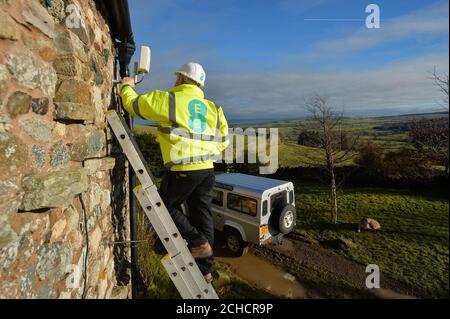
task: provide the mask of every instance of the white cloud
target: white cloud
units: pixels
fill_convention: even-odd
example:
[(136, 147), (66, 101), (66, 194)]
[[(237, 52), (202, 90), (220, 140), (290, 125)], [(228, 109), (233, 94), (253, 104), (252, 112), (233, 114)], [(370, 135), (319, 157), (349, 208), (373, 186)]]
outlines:
[(302, 59), (308, 58), (312, 59), (323, 58), (324, 53), (329, 56), (341, 57), (357, 51), (376, 47), (384, 43), (399, 41), (405, 39), (413, 39), (419, 37), (427, 37), (435, 35), (444, 34), (449, 32), (449, 24), (448, 15), (449, 5), (447, 1), (442, 3), (434, 4), (414, 12), (392, 19), (384, 20), (383, 15), (383, 8), (381, 7), (381, 29), (368, 29), (363, 26), (356, 31), (336, 38), (331, 39), (327, 38), (315, 43), (310, 50), (303, 55)]
[[(439, 72), (449, 72), (448, 52), (430, 54), (419, 57), (407, 59), (375, 69), (362, 69), (358, 67), (349, 68), (344, 71), (333, 70), (317, 71), (303, 69), (273, 71), (261, 73), (238, 73), (216, 72), (208, 75), (206, 90), (206, 97), (222, 105), (227, 117), (237, 119), (295, 118), (305, 115), (302, 105), (304, 97), (316, 91), (330, 96), (336, 105), (345, 109), (346, 115), (351, 116), (398, 114), (414, 112), (431, 112), (441, 110), (439, 103), (441, 98), (441, 93), (433, 86), (428, 74), (435, 66)], [(172, 86), (175, 78), (171, 70), (158, 70), (150, 75), (138, 88), (138, 92), (143, 93), (156, 89), (167, 90)]]
[(220, 74), (210, 76), (207, 90), (208, 96), (222, 105), (228, 116), (234, 118), (281, 118), (298, 117), (305, 114), (302, 108), (303, 98), (315, 91), (331, 96), (338, 107), (344, 107), (348, 116), (376, 114), (387, 114), (417, 112), (436, 111), (440, 109), (438, 102), (441, 96), (428, 77), (430, 72), (436, 66), (439, 70), (448, 72), (448, 53), (436, 53), (388, 65), (374, 70), (349, 69), (345, 71), (337, 72), (333, 70), (317, 72), (304, 70), (272, 72), (256, 74)]

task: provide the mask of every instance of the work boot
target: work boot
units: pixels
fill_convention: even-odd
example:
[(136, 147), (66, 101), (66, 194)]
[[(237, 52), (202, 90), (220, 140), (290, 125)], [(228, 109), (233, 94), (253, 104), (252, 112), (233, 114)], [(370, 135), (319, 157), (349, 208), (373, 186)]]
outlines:
[(213, 277), (211, 273), (206, 273), (208, 274), (204, 275), (204, 277), (207, 283), (211, 283), (213, 281)]
[(212, 256), (213, 254), (212, 248), (208, 242), (207, 240), (205, 243), (197, 247), (193, 247), (190, 249), (191, 253), (194, 258), (207, 258)]

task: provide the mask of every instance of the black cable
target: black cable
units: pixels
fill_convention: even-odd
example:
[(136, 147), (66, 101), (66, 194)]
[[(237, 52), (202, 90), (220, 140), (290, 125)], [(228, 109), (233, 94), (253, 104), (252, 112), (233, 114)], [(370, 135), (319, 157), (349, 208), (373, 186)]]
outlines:
[(87, 283), (87, 265), (88, 261), (89, 241), (88, 231), (87, 220), (87, 216), (86, 209), (83, 198), (82, 199), (82, 194), (79, 194), (79, 196), (83, 212), (84, 226), (85, 230), (86, 248), (86, 252), (84, 262), (84, 285), (81, 299), (85, 299)]
[(135, 81), (135, 85), (136, 85), (142, 82), (144, 79), (145, 78), (144, 74), (142, 74), (142, 78), (136, 82)]

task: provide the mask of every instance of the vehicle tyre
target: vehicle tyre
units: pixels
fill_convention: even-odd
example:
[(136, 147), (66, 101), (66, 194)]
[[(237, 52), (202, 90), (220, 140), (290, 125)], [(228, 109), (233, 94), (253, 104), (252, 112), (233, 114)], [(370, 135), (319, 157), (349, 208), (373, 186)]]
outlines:
[(244, 241), (243, 241), (242, 237), (238, 231), (234, 229), (227, 229), (225, 233), (225, 240), (226, 246), (231, 255), (235, 257), (239, 257), (245, 255), (248, 251), (248, 243)]
[(286, 234), (290, 233), (293, 229), (295, 225), (296, 217), (296, 210), (294, 206), (292, 205), (286, 205), (282, 210), (279, 216), (278, 223), (278, 227), (280, 232), (284, 234)]

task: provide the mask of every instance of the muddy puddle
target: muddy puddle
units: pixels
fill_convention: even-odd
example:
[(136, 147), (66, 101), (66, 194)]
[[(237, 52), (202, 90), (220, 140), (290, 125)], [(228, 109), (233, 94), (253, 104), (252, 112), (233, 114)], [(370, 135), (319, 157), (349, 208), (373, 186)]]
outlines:
[[(217, 260), (230, 266), (232, 272), (252, 285), (265, 290), (278, 297), (285, 298), (325, 298), (320, 292), (310, 287), (306, 288), (294, 275), (271, 263), (270, 259), (258, 256), (250, 252), (246, 255), (238, 258), (229, 256), (220, 245), (215, 251)], [(375, 298), (388, 299), (409, 299), (414, 297), (405, 294), (391, 288), (397, 286), (387, 283), (386, 288), (370, 289), (360, 287), (360, 283), (365, 281), (366, 275), (364, 266), (357, 264), (338, 256), (315, 249), (311, 246), (306, 245), (298, 246), (300, 244), (289, 240), (285, 240), (282, 245), (278, 245), (273, 247), (277, 252), (287, 256), (292, 256), (297, 260), (304, 260), (305, 258), (314, 266), (318, 266), (326, 271), (351, 282), (362, 291), (361, 298), (368, 298), (367, 292), (371, 293)], [(344, 294), (342, 298), (347, 298)]]
[(307, 290), (298, 282), (294, 276), (276, 267), (266, 260), (252, 254), (248, 254), (239, 258), (231, 257), (215, 257), (218, 261), (225, 263), (231, 266), (233, 272), (253, 285), (259, 288), (264, 289), (274, 295), (284, 298), (307, 298)]

